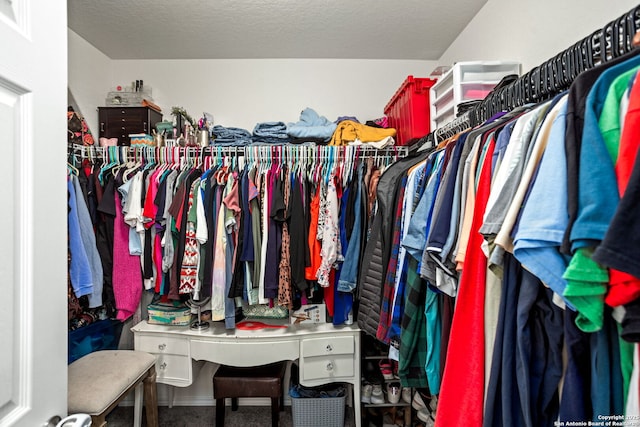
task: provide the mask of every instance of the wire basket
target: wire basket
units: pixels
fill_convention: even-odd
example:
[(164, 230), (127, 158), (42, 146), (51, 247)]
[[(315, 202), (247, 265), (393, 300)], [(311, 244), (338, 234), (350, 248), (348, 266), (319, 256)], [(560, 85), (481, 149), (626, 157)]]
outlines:
[(296, 398), (292, 397), (292, 411), (293, 427), (344, 427), (345, 411), (345, 395), (340, 397), (301, 398)]

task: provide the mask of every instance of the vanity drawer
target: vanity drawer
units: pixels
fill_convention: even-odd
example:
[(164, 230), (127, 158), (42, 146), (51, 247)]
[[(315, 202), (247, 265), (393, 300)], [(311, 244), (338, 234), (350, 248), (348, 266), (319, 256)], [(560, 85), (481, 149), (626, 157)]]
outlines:
[(157, 382), (174, 385), (189, 385), (192, 381), (192, 359), (187, 356), (182, 356), (166, 354), (156, 354), (156, 368)]
[(303, 381), (336, 378), (353, 377), (355, 372), (354, 363), (354, 359), (352, 355), (334, 355), (336, 356), (322, 357), (318, 356), (314, 357), (306, 357), (300, 360), (300, 374)]
[(301, 356), (304, 357), (316, 356), (349, 355), (355, 354), (355, 347), (354, 338), (351, 336), (346, 336), (344, 337), (334, 337), (307, 339), (303, 340), (301, 346)]
[(136, 350), (144, 351), (155, 354), (166, 354), (181, 355), (188, 356), (188, 341), (185, 339), (178, 339), (169, 337), (157, 336), (140, 336), (139, 340), (136, 346)]
[(284, 340), (263, 342), (250, 340), (242, 341), (221, 341), (221, 342), (198, 340), (191, 340), (191, 357), (197, 360), (207, 360), (217, 363), (235, 366), (254, 366), (271, 363), (284, 360), (296, 360), (299, 356), (299, 342), (292, 340)]

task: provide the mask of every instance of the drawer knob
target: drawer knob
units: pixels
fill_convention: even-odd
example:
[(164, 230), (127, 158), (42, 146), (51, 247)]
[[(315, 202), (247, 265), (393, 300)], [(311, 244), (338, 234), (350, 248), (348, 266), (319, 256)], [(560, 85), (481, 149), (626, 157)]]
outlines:
[(163, 343), (163, 344), (158, 345), (158, 348), (160, 351), (164, 351), (166, 348), (166, 344)]
[(167, 366), (167, 364), (168, 363), (164, 362), (160, 365), (159, 366), (160, 370), (165, 370)]
[(334, 367), (333, 364), (334, 363), (329, 362), (326, 367), (327, 371), (332, 371)]
[(331, 344), (328, 344), (326, 347), (326, 351), (328, 352), (332, 352), (333, 350), (333, 348)]

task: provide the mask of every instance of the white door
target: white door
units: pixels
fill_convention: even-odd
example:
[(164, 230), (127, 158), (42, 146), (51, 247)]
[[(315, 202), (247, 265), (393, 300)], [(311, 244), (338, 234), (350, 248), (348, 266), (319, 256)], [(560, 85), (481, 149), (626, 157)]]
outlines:
[(66, 274), (67, 270), (66, 211), (66, 165), (67, 29), (66, 0), (0, 0), (0, 296), (2, 300), (0, 307), (0, 426), (43, 426), (54, 415), (64, 416), (66, 412), (67, 388), (67, 317)]

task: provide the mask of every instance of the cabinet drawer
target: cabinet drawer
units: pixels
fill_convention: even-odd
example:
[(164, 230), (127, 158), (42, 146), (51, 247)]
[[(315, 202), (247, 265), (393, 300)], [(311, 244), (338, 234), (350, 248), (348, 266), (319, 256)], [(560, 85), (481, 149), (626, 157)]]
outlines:
[(302, 380), (304, 381), (342, 377), (353, 377), (355, 371), (354, 366), (354, 360), (353, 355), (337, 355), (329, 357), (306, 357), (301, 360), (300, 367)]
[(145, 351), (151, 353), (160, 355), (163, 354), (181, 355), (188, 356), (188, 341), (185, 339), (180, 339), (158, 336), (141, 336), (136, 347), (136, 350)]
[(148, 127), (147, 123), (138, 122), (132, 123), (130, 122), (126, 123), (122, 122), (110, 127), (119, 133), (127, 135), (135, 133), (147, 133)]
[(299, 345), (298, 341), (291, 340), (262, 342), (249, 340), (243, 341), (233, 341), (219, 342), (199, 340), (191, 340), (191, 357), (196, 360), (206, 360), (222, 364), (237, 366), (255, 366), (258, 364), (266, 364), (284, 360), (294, 360), (298, 358), (299, 354)]
[(190, 357), (186, 356), (180, 356), (168, 354), (156, 354), (156, 368), (157, 382), (175, 385), (180, 385), (184, 383), (190, 384), (192, 379), (192, 361)]
[(332, 337), (313, 339), (307, 339), (302, 341), (301, 348), (301, 357), (318, 356), (327, 356), (345, 354), (354, 355), (355, 347), (354, 339), (351, 335), (347, 337)]
[(112, 121), (118, 121), (122, 119), (142, 121), (147, 117), (147, 108), (134, 108), (130, 107), (128, 108), (107, 108), (104, 110), (106, 115), (107, 120)]

